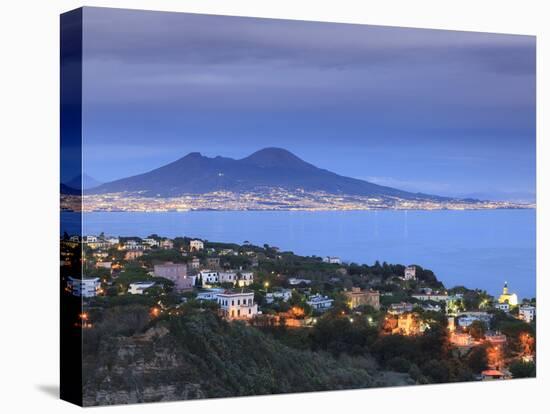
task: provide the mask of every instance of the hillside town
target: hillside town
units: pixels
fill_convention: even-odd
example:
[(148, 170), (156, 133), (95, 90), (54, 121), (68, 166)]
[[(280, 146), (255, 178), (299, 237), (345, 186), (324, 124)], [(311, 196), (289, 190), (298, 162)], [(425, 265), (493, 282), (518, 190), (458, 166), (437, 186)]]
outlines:
[[(374, 355), (378, 363), (386, 369), (407, 374), (418, 383), (439, 382), (437, 369), (432, 362), (415, 362), (416, 356), (393, 354), (391, 348), (417, 345), (426, 338), (438, 338), (437, 347), (455, 374), (453, 380), (498, 380), (535, 375), (536, 298), (520, 298), (504, 280), (498, 295), (493, 296), (484, 291), (462, 287), (446, 288), (432, 272), (417, 265), (391, 265), (377, 262), (371, 266), (347, 263), (338, 257), (298, 256), (270, 245), (256, 246), (246, 241), (241, 244), (220, 243), (189, 237), (168, 238), (153, 234), (146, 238), (109, 236), (101, 234), (82, 237), (65, 235), (61, 241), (62, 284), (65, 294), (83, 299), (83, 311), (75, 320), (75, 327), (92, 332), (104, 316), (106, 309), (134, 303), (148, 306), (150, 323), (168, 318), (183, 317), (191, 311), (212, 312), (228, 323), (243, 324), (272, 334), (286, 344), (298, 337), (308, 336), (312, 349), (325, 349), (329, 352), (360, 352), (355, 348), (345, 351), (355, 341)], [(325, 343), (332, 336), (337, 337), (344, 331), (354, 333), (348, 338)], [(74, 271), (77, 262), (82, 264), (82, 277)]]

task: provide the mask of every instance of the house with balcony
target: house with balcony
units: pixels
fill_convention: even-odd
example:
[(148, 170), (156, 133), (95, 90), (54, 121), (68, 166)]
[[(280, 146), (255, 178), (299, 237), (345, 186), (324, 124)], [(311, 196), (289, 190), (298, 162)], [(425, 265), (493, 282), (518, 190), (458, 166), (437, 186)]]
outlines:
[(221, 315), (225, 318), (231, 320), (248, 319), (252, 318), (258, 314), (258, 307), (254, 300), (254, 292), (242, 289), (238, 290), (226, 290), (223, 292), (217, 294), (217, 299)]
[(67, 282), (66, 290), (74, 296), (88, 298), (97, 296), (101, 291), (101, 287), (100, 278), (76, 278), (69, 276)]
[(327, 310), (332, 307), (334, 300), (327, 296), (323, 296), (319, 294), (317, 294), (309, 297), (306, 303), (315, 311), (319, 312), (323, 312)]

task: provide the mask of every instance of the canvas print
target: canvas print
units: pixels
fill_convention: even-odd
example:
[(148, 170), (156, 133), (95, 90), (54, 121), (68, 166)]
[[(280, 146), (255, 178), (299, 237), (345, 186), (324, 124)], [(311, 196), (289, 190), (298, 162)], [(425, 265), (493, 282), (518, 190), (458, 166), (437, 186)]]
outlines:
[(61, 392), (64, 399), (87, 406), (444, 383), (516, 379), (536, 376), (535, 76), (536, 40), (533, 36), (84, 7), (61, 15)]

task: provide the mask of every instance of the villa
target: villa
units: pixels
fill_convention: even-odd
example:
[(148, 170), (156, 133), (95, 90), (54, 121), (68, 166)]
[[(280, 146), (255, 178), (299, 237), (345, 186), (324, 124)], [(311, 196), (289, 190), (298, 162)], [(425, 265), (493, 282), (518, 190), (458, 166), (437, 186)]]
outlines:
[(519, 318), (527, 323), (529, 323), (533, 321), (536, 315), (536, 307), (534, 306), (528, 305), (524, 305), (519, 308)]
[(230, 271), (226, 272), (219, 272), (219, 283), (231, 283), (239, 287), (243, 287), (248, 286), (253, 283), (254, 279), (252, 272)]
[(408, 266), (405, 268), (403, 280), (416, 280), (416, 266), (412, 265), (410, 266)]
[(252, 318), (258, 314), (258, 307), (256, 303), (254, 303), (254, 292), (242, 290), (226, 290), (223, 292), (217, 294), (217, 299), (222, 316), (230, 320), (243, 319), (248, 319)]
[(332, 303), (335, 301), (327, 296), (323, 296), (319, 294), (317, 294), (309, 297), (306, 303), (311, 306), (312, 309), (316, 311), (322, 312), (332, 307)]
[(276, 290), (272, 292), (268, 292), (266, 295), (266, 302), (269, 304), (273, 303), (276, 300), (283, 300), (281, 301), (287, 302), (292, 296), (292, 290), (290, 289), (282, 289), (280, 290)]
[(189, 251), (192, 252), (196, 252), (200, 251), (204, 249), (204, 245), (203, 241), (199, 240), (191, 240), (189, 244)]
[(323, 262), (331, 264), (342, 264), (342, 260), (338, 257), (337, 257), (328, 256), (323, 258)]
[(354, 309), (360, 306), (366, 305), (367, 306), (371, 306), (378, 311), (380, 308), (380, 294), (378, 291), (370, 290), (362, 290), (358, 287), (354, 287), (349, 291), (343, 292), (347, 299), (350, 309)]
[(128, 289), (128, 293), (131, 294), (137, 294), (142, 295), (146, 289), (148, 289), (154, 286), (156, 282), (137, 282), (135, 283), (130, 283)]
[(67, 289), (73, 296), (88, 298), (97, 296), (101, 291), (101, 284), (99, 278), (84, 278), (80, 279), (71, 277), (69, 275), (67, 282)]

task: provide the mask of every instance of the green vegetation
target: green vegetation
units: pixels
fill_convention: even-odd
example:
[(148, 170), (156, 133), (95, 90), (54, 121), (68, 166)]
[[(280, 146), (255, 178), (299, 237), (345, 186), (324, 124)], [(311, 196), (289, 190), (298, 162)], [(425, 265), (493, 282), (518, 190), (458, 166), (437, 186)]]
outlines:
[[(94, 329), (84, 331), (84, 383), (85, 399), (88, 404), (100, 403), (98, 395), (115, 390), (119, 396), (127, 394), (128, 402), (133, 402), (131, 397), (133, 390), (158, 389), (176, 383), (183, 388), (191, 383), (195, 392), (186, 398), (220, 397), (359, 388), (393, 384), (386, 384), (376, 379), (378, 372), (373, 360), (366, 356), (349, 356), (344, 354), (337, 358), (323, 351), (315, 352), (290, 347), (257, 329), (238, 323), (227, 323), (210, 311), (189, 306), (183, 310), (184, 315), (165, 317), (149, 322), (147, 307), (139, 305), (127, 305), (108, 310)], [(131, 335), (144, 333), (153, 335), (147, 341)], [(142, 394), (136, 401), (148, 401)], [(101, 403), (121, 403), (117, 400), (105, 401)], [(178, 394), (174, 399), (183, 397)]]

